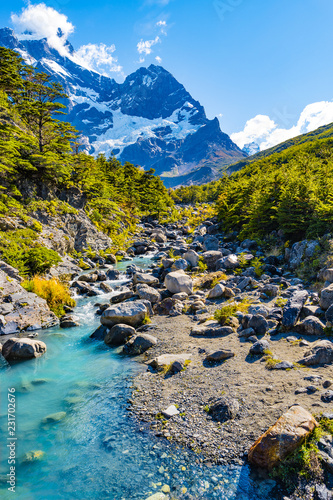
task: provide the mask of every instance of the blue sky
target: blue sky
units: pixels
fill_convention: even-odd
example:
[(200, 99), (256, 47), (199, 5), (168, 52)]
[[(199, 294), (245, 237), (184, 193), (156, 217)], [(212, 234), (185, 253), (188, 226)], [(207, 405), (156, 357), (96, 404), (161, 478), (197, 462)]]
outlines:
[[(75, 49), (90, 44), (116, 45), (110, 52), (114, 68), (119, 69), (126, 75), (134, 71), (141, 65), (157, 64), (156, 57), (185, 86), (192, 96), (203, 104), (209, 119), (219, 115), (222, 130), (230, 134), (241, 143), (252, 139), (258, 142), (276, 141), (333, 120), (333, 66), (331, 60), (331, 48), (333, 44), (333, 4), (332, 0), (120, 0), (54, 0), (44, 1), (46, 5), (63, 14), (76, 29), (68, 38)], [(0, 12), (0, 26), (20, 27), (11, 21), (11, 13), (19, 14), (28, 4), (20, 0), (1, 3)], [(115, 71), (112, 74), (120, 82), (122, 73)]]

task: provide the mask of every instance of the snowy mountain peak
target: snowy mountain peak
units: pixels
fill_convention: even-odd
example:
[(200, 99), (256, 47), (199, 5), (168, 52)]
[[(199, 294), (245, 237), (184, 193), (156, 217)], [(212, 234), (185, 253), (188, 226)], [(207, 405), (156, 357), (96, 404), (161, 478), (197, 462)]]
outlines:
[(12, 29), (4, 28), (0, 30), (0, 45), (17, 51), (26, 62), (51, 75), (53, 79), (61, 83), (69, 97), (68, 114), (65, 119), (69, 121), (80, 131), (86, 150), (95, 154), (103, 153), (107, 156), (113, 153), (122, 161), (127, 161), (142, 165), (145, 169), (154, 168), (158, 174), (175, 175), (185, 174), (206, 164), (220, 166), (232, 163), (248, 155), (236, 146), (227, 135), (221, 132), (218, 119), (208, 120), (201, 104), (192, 97), (173, 75), (161, 66), (153, 65), (142, 67), (128, 76), (122, 84), (118, 84), (115, 80), (88, 69), (81, 64), (72, 46), (68, 43), (66, 55), (62, 55), (56, 50), (49, 46), (46, 39), (31, 39), (28, 34), (18, 39)]

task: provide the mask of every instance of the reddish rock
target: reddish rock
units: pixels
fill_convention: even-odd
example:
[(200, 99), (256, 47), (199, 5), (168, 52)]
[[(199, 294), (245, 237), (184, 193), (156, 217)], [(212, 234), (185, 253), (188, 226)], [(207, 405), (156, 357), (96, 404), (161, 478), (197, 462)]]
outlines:
[(248, 459), (252, 464), (262, 468), (271, 469), (299, 447), (307, 436), (311, 433), (318, 424), (312, 415), (306, 410), (299, 405), (293, 406), (277, 420), (277, 422), (271, 427), (253, 444), (248, 453)]

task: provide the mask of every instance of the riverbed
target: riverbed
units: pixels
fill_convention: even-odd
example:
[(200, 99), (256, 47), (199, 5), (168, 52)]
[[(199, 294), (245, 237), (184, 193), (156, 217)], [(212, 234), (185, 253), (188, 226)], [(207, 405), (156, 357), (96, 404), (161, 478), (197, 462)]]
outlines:
[[(170, 498), (181, 499), (251, 500), (269, 498), (270, 481), (253, 482), (247, 466), (212, 466), (202, 463), (201, 457), (166, 440), (154, 436), (149, 429), (135, 420), (127, 411), (133, 377), (147, 368), (132, 358), (123, 357), (119, 349), (111, 349), (102, 342), (90, 339), (90, 335), (99, 325), (99, 317), (95, 314), (97, 302), (107, 302), (111, 294), (103, 294), (89, 299), (78, 298), (75, 314), (79, 317), (82, 326), (66, 330), (55, 328), (39, 332), (39, 337), (47, 344), (47, 353), (40, 358), (7, 366), (1, 367), (1, 409), (0, 413), (1, 439), (0, 496), (5, 499), (14, 497), (19, 500), (36, 500), (71, 499), (90, 500), (113, 499), (118, 500), (145, 499), (157, 492), (170, 489)], [(8, 391), (15, 389), (15, 435), (10, 437), (8, 433), (7, 420)], [(15, 440), (15, 494), (9, 490), (8, 439)], [(132, 262), (145, 269), (152, 262), (148, 259), (136, 259)], [(44, 418), (57, 413), (59, 421), (47, 423)], [(120, 285), (118, 281), (106, 282), (112, 286)], [(123, 271), (126, 265), (122, 263), (118, 268)], [(122, 281), (126, 283), (124, 274)]]

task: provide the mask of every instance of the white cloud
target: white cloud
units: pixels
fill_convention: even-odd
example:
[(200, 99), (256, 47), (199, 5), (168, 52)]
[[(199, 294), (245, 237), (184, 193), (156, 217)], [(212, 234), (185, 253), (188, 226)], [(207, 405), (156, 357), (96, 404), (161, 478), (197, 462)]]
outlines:
[[(74, 26), (68, 19), (66, 15), (62, 14), (53, 8), (46, 6), (43, 2), (35, 5), (30, 4), (25, 8), (23, 8), (20, 14), (12, 14), (11, 19), (20, 39), (37, 39), (46, 38), (50, 46), (58, 51), (63, 56), (69, 58), (87, 69), (94, 71), (107, 76), (115, 72), (122, 75), (122, 68), (118, 63), (117, 59), (114, 55), (115, 49), (114, 45), (108, 46), (104, 44), (90, 44), (81, 46), (74, 54), (70, 54), (66, 45), (67, 39), (74, 31)], [(24, 33), (29, 31), (29, 35)]]
[(75, 53), (73, 59), (74, 57), (75, 62), (88, 69), (91, 69), (100, 73), (107, 76), (112, 72), (121, 73), (123, 68), (118, 64), (117, 58), (112, 55), (116, 51), (115, 45), (107, 46), (104, 44), (89, 44), (80, 47)]
[(137, 45), (137, 51), (140, 53), (138, 54), (143, 54), (148, 55), (152, 53), (152, 46), (158, 43), (160, 43), (161, 40), (160, 39), (157, 35), (154, 40), (147, 40), (145, 41), (141, 40)]
[(158, 56), (156, 56), (155, 59), (159, 65), (160, 64), (162, 63), (162, 58)]
[(167, 31), (166, 30), (168, 26), (166, 21), (165, 20), (161, 20), (156, 23), (156, 28), (157, 26), (160, 30), (161, 34), (165, 35), (165, 36), (167, 35)]
[(333, 102), (329, 101), (322, 101), (307, 105), (301, 113), (296, 125), (294, 125), (289, 128), (282, 128), (278, 126), (276, 122), (266, 115), (259, 115), (247, 121), (243, 131), (237, 133), (231, 134), (231, 139), (242, 149), (246, 143), (256, 142), (262, 150), (272, 147), (284, 141), (302, 134), (313, 131), (319, 127), (333, 122)]
[[(61, 55), (67, 55), (67, 50), (64, 45), (69, 35), (74, 32), (74, 27), (73, 25), (64, 14), (62, 14), (51, 7), (46, 6), (44, 3), (33, 5), (29, 4), (26, 8), (23, 8), (20, 14), (13, 14), (10, 16), (16, 30), (22, 35), (21, 38), (30, 38), (37, 39), (46, 38), (51, 47), (59, 51)], [(31, 32), (31, 35), (24, 35), (25, 31)], [(58, 36), (60, 32), (62, 36)]]

